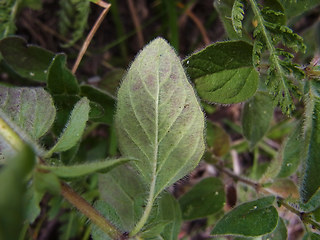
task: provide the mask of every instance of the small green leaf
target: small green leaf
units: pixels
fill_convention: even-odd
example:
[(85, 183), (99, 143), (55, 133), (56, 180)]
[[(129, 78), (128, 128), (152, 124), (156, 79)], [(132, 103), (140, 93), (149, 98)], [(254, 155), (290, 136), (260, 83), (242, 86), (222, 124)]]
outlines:
[(72, 73), (66, 66), (66, 55), (64, 54), (57, 54), (53, 59), (49, 68), (48, 71), (47, 81), (47, 85), (49, 90), (52, 94), (78, 94), (80, 90), (78, 84), (76, 77), (72, 74)]
[(19, 37), (8, 37), (1, 40), (0, 43), (0, 51), (3, 57), (12, 69), (16, 72), (21, 76), (35, 81), (42, 82), (46, 82), (47, 80), (48, 69), (51, 62), (54, 57), (53, 53), (45, 49), (35, 46), (26, 44), (25, 40)]
[(182, 214), (184, 220), (191, 220), (195, 219), (202, 218), (215, 213), (222, 209), (225, 203), (225, 199), (224, 186), (220, 180), (214, 177), (210, 177), (204, 179), (198, 183), (189, 191), (185, 194), (179, 199), (179, 203), (181, 208)]
[(250, 143), (250, 147), (251, 149), (261, 140), (268, 130), (273, 114), (273, 102), (271, 97), (267, 93), (263, 92), (259, 92), (253, 96), (244, 106), (242, 117), (242, 125), (243, 133), (246, 138)]
[(220, 220), (218, 222), (210, 234), (215, 235), (237, 235), (241, 236), (250, 237), (260, 236), (265, 234), (270, 233), (275, 229), (278, 223), (278, 215), (277, 210), (273, 207), (273, 203), (275, 199), (273, 196), (262, 198), (249, 202), (244, 203), (238, 206), (229, 212)]
[[(277, 176), (279, 178), (283, 178), (291, 176), (298, 168), (300, 164), (301, 157), (300, 155), (302, 151), (302, 146), (304, 146), (300, 143), (303, 141), (301, 135), (302, 133), (301, 124), (297, 124), (297, 126), (293, 129), (292, 133), (288, 136), (288, 138), (285, 142), (284, 146), (281, 151), (280, 154), (282, 162), (281, 166), (280, 171)], [(277, 161), (277, 166), (279, 166), (279, 164)]]
[(242, 33), (242, 20), (244, 19), (244, 15), (243, 4), (241, 0), (235, 0), (232, 9), (231, 17), (232, 19), (232, 24), (234, 29), (237, 34), (241, 37)]
[(60, 182), (56, 175), (52, 173), (48, 172), (35, 171), (34, 176), (34, 184), (36, 191), (40, 192), (41, 193), (50, 192), (51, 194), (58, 195), (60, 192)]
[(48, 93), (42, 88), (22, 88), (18, 87), (12, 88), (8, 87), (0, 86), (0, 107), (12, 120), (17, 125), (27, 133), (32, 139), (37, 140), (47, 132), (50, 128), (55, 118), (56, 110), (53, 104), (53, 101), (49, 93)]
[(207, 133), (206, 141), (210, 151), (211, 152), (216, 156), (220, 157), (228, 153), (229, 152), (230, 144), (230, 138), (229, 136), (223, 128), (213, 122), (207, 121), (206, 129)]
[(116, 117), (117, 130), (120, 150), (124, 156), (130, 156), (141, 160), (132, 163), (150, 188), (148, 204), (150, 205), (162, 190), (169, 186), (190, 172), (199, 163), (204, 151), (204, 117), (193, 89), (186, 76), (180, 61), (175, 52), (164, 39), (157, 38), (142, 50), (131, 66), (119, 89)]
[(278, 223), (277, 226), (274, 231), (268, 234), (263, 236), (262, 239), (263, 240), (272, 240), (270, 239), (279, 240), (287, 240), (287, 229), (285, 224), (282, 218), (279, 217)]
[(210, 102), (227, 104), (232, 103), (238, 103), (246, 100), (253, 96), (257, 89), (258, 85), (258, 73), (254, 68), (252, 62), (252, 45), (242, 41), (228, 41), (213, 44), (201, 51), (192, 55), (183, 61), (186, 66), (188, 74), (195, 83), (197, 91), (202, 99)]
[(48, 151), (47, 156), (48, 157), (49, 156), (54, 152), (60, 152), (65, 151), (75, 146), (80, 139), (82, 135), (86, 125), (86, 123), (89, 117), (90, 106), (89, 105), (89, 100), (85, 97), (78, 101), (73, 110), (67, 123), (56, 144)]
[(27, 220), (30, 224), (33, 223), (40, 214), (41, 210), (40, 205), (40, 203), (44, 195), (44, 192), (39, 192), (35, 190), (34, 184), (32, 184), (27, 190), (25, 197), (26, 201), (26, 218)]
[(47, 170), (53, 173), (57, 176), (63, 178), (71, 178), (84, 176), (95, 172), (107, 172), (117, 166), (125, 163), (134, 159), (126, 158), (120, 158), (118, 159), (107, 159), (103, 161), (92, 162), (83, 164), (67, 166), (56, 166), (40, 165), (39, 168), (45, 170)]
[(115, 102), (115, 97), (108, 93), (104, 91), (89, 85), (82, 85), (81, 88), (81, 96), (85, 96), (86, 97), (91, 101), (97, 103), (102, 106), (102, 107), (104, 111), (103, 115), (98, 117), (93, 120), (97, 122), (102, 122), (108, 124), (112, 124)]
[(316, 233), (308, 232), (304, 235), (304, 236), (302, 240), (320, 240), (320, 235)]
[(156, 221), (156, 223), (150, 225), (146, 225), (142, 230), (141, 235), (142, 238), (147, 238), (145, 239), (152, 238), (153, 238), (159, 235), (163, 231), (165, 227), (168, 223), (168, 221)]

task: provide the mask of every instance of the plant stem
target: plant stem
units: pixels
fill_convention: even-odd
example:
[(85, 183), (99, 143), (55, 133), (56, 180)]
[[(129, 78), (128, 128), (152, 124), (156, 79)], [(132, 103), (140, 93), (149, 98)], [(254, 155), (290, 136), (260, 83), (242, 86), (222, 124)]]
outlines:
[(87, 49), (91, 41), (97, 30), (101, 24), (104, 18), (108, 12), (111, 6), (111, 4), (106, 3), (104, 4), (98, 4), (98, 5), (106, 7), (104, 9), (95, 23), (87, 37), (80, 51), (72, 69), (72, 70), (73, 75), (76, 71)]
[(112, 224), (106, 219), (95, 209), (84, 199), (79, 195), (65, 183), (63, 181), (61, 184), (61, 193), (64, 198), (75, 207), (95, 224), (99, 227), (107, 234), (113, 239), (117, 240), (124, 239), (123, 236), (122, 232), (121, 232)]

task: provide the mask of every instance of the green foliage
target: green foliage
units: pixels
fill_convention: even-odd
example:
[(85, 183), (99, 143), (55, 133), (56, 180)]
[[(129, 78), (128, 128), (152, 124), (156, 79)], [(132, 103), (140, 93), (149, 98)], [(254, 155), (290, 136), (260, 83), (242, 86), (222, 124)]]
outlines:
[(1, 1), (0, 4), (0, 23), (1, 21), (0, 30), (0, 39), (1, 39), (9, 35), (10, 34), (14, 33), (15, 29), (15, 18), (19, 4), (19, 0), (9, 0), (7, 1)]
[(87, 26), (88, 17), (90, 12), (90, 0), (60, 0), (59, 3), (60, 7), (59, 16), (59, 30), (62, 35), (66, 36), (71, 32), (70, 40), (63, 47), (69, 47), (74, 45), (78, 40), (82, 38), (85, 30)]
[(237, 34), (241, 37), (242, 33), (242, 20), (244, 19), (244, 15), (243, 4), (241, 0), (235, 0), (232, 9), (231, 17), (232, 19), (232, 24), (234, 29)]
[(277, 210), (273, 207), (274, 197), (266, 197), (245, 203), (238, 206), (224, 216), (215, 226), (211, 233), (213, 235), (235, 235), (251, 237), (263, 235), (272, 232), (276, 227), (278, 223), (278, 215)]
[(219, 179), (210, 177), (212, 178), (206, 178), (197, 184), (189, 191), (185, 194), (179, 199), (179, 203), (182, 211), (182, 215), (184, 220), (191, 220), (205, 217), (215, 213), (222, 209), (225, 203), (225, 198), (224, 187), (222, 183)]
[(188, 73), (195, 84), (200, 97), (205, 100), (210, 102), (227, 104), (230, 103), (236, 103), (244, 101), (251, 97), (256, 92), (258, 85), (258, 74), (252, 64), (252, 46), (246, 42), (240, 41), (230, 41), (228, 42), (222, 42), (213, 44), (184, 60)]

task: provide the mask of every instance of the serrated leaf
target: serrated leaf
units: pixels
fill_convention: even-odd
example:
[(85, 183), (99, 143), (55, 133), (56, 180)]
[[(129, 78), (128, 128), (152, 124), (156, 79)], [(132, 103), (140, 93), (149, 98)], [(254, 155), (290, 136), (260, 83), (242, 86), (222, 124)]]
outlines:
[(35, 81), (42, 82), (46, 82), (47, 80), (48, 69), (51, 62), (54, 56), (53, 53), (43, 48), (31, 45), (27, 45), (24, 39), (17, 37), (7, 37), (7, 38), (0, 40), (0, 51), (4, 59), (14, 71), (18, 73), (21, 76)]
[(50, 156), (52, 153), (65, 151), (75, 146), (80, 139), (82, 135), (86, 125), (86, 123), (89, 117), (90, 106), (89, 105), (89, 100), (85, 97), (78, 101), (70, 115), (70, 117), (67, 123), (56, 144), (48, 151), (47, 156)]
[(203, 218), (210, 215), (215, 213), (222, 209), (226, 201), (225, 197), (224, 186), (220, 180), (214, 177), (210, 177), (204, 179), (198, 183), (189, 191), (185, 194), (179, 199), (179, 203), (181, 208), (182, 214), (184, 220), (191, 220), (196, 219)]
[(131, 231), (141, 216), (145, 202), (146, 196), (146, 187), (142, 181), (140, 176), (136, 172), (126, 165), (121, 165), (111, 170), (111, 171), (106, 174), (99, 174), (99, 190), (102, 200), (108, 203), (110, 206), (116, 213), (120, 220), (120, 224), (121, 228), (127, 231)]
[(244, 15), (243, 4), (241, 0), (235, 0), (233, 4), (231, 15), (232, 23), (234, 29), (236, 33), (240, 36), (242, 35), (242, 20), (244, 19)]
[(46, 133), (50, 128), (55, 118), (56, 110), (53, 104), (53, 101), (50, 95), (42, 88), (22, 88), (18, 87), (12, 88), (8, 87), (0, 86), (0, 108), (11, 118), (13, 122), (26, 132), (34, 140), (38, 139)]
[(134, 159), (126, 158), (121, 158), (117, 159), (107, 159), (103, 161), (99, 161), (82, 164), (77, 165), (65, 166), (56, 166), (40, 165), (39, 168), (45, 170), (47, 170), (53, 173), (57, 176), (63, 178), (71, 178), (84, 176), (95, 172), (107, 172), (116, 167), (129, 161), (133, 160)]
[(319, 87), (319, 83), (311, 81), (309, 89), (306, 98), (307, 98), (306, 111), (305, 115), (306, 117), (304, 129), (304, 150), (302, 154), (302, 157), (304, 161), (304, 173), (300, 188), (300, 192), (301, 198), (304, 203), (308, 202), (312, 196), (316, 193), (320, 186), (320, 180), (319, 176), (320, 168), (320, 147), (319, 149), (320, 141), (320, 96), (318, 91)]
[(210, 102), (227, 104), (232, 103), (238, 103), (246, 100), (253, 96), (257, 89), (258, 85), (258, 73), (254, 68), (252, 62), (252, 45), (242, 41), (230, 41), (226, 42), (221, 42), (213, 44), (201, 51), (192, 55), (183, 61), (187, 67), (187, 71), (191, 78), (195, 83), (197, 91), (202, 99)]
[(169, 186), (190, 172), (198, 163), (204, 151), (204, 141), (203, 137), (204, 123), (204, 117), (193, 89), (188, 81), (180, 62), (174, 51), (164, 39), (157, 38), (142, 50), (131, 66), (119, 89), (116, 117), (117, 130), (119, 141), (120, 151), (125, 156), (130, 156), (140, 160), (133, 164), (150, 188), (149, 197), (149, 205), (163, 189)]
[(230, 138), (229, 136), (223, 128), (213, 122), (207, 121), (206, 130), (207, 134), (206, 139), (207, 145), (209, 148), (210, 152), (211, 152), (216, 156), (220, 157), (228, 153), (230, 146)]
[(278, 223), (277, 226), (273, 232), (266, 235), (262, 236), (262, 240), (273, 240), (271, 239), (280, 240), (287, 240), (287, 229), (285, 224), (282, 218), (279, 217)]
[(64, 54), (57, 54), (53, 59), (48, 70), (47, 83), (48, 88), (51, 93), (54, 94), (78, 94), (80, 90), (78, 84), (76, 77), (72, 74), (72, 73), (66, 66), (66, 55)]
[(213, 235), (235, 235), (248, 237), (252, 237), (259, 236), (272, 232), (276, 227), (278, 223), (278, 215), (277, 210), (273, 207), (273, 203), (275, 198), (272, 196), (262, 198), (249, 202), (244, 203), (238, 206), (226, 214), (222, 219), (218, 221), (211, 233)]
[(0, 239), (19, 239), (20, 232), (22, 228), (22, 224), (24, 220), (25, 207), (24, 194), (26, 188), (26, 184), (25, 180), (26, 176), (30, 173), (33, 168), (35, 161), (35, 157), (33, 152), (30, 147), (25, 146), (14, 158), (8, 160), (8, 164), (0, 169), (0, 213)]
[(89, 85), (82, 85), (80, 89), (81, 89), (81, 96), (85, 96), (86, 97), (91, 101), (97, 103), (102, 106), (102, 107), (104, 111), (102, 115), (97, 118), (93, 119), (97, 122), (102, 122), (108, 124), (112, 124), (115, 102), (115, 97), (108, 93), (100, 89), (93, 87)]
[(273, 114), (273, 102), (271, 97), (267, 93), (263, 92), (258, 92), (250, 99), (245, 104), (243, 109), (242, 118), (242, 128), (243, 134), (249, 142), (251, 149), (261, 140), (268, 130)]
[[(298, 124), (294, 129), (285, 142), (284, 146), (280, 153), (281, 161), (281, 165), (280, 170), (277, 176), (279, 178), (283, 178), (291, 176), (297, 169), (299, 167), (301, 158), (300, 154), (302, 151), (302, 138), (301, 134), (302, 134), (301, 124)], [(277, 166), (279, 166), (279, 163), (277, 163)]]
[(320, 235), (316, 233), (308, 232), (304, 235), (304, 236), (302, 240), (320, 240)]

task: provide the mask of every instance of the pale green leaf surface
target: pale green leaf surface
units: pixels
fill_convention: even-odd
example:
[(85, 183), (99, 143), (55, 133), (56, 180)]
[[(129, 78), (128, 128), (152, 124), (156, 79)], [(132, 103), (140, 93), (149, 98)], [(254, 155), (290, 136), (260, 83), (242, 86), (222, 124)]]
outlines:
[(204, 140), (203, 136), (204, 126), (204, 117), (193, 89), (188, 81), (180, 62), (174, 51), (164, 39), (157, 38), (143, 49), (132, 64), (119, 89), (116, 119), (120, 150), (124, 156), (130, 156), (139, 159), (134, 165), (141, 174), (145, 182), (150, 184), (149, 200), (154, 199), (161, 191), (187, 174), (196, 167), (204, 151)]
[(268, 130), (273, 114), (273, 102), (271, 97), (267, 93), (263, 92), (258, 92), (250, 99), (245, 103), (242, 114), (242, 127), (243, 133), (246, 138), (249, 141), (251, 149), (257, 144), (259, 140), (261, 140)]
[(210, 215), (215, 213), (222, 209), (225, 203), (225, 197), (224, 186), (220, 180), (214, 177), (210, 177), (204, 179), (198, 183), (189, 191), (185, 194), (179, 199), (179, 203), (181, 208), (182, 214), (184, 220), (191, 220), (196, 219), (203, 218)]
[(242, 41), (228, 41), (213, 44), (199, 52), (192, 55), (184, 60), (189, 75), (195, 83), (197, 91), (202, 99), (210, 102), (228, 104), (241, 102), (246, 100), (253, 96), (257, 89), (258, 85), (258, 73), (254, 68), (252, 62), (252, 45)]
[(89, 105), (89, 100), (85, 97), (78, 101), (74, 107), (74, 108), (71, 113), (68, 121), (56, 144), (48, 151), (47, 156), (49, 156), (54, 152), (60, 152), (65, 151), (71, 148), (76, 145), (79, 140), (80, 140), (86, 125), (86, 123), (89, 117), (90, 106)]
[(48, 68), (54, 56), (53, 53), (43, 48), (26, 44), (25, 40), (19, 37), (8, 37), (1, 40), (0, 43), (0, 51), (3, 57), (10, 67), (21, 76), (35, 81), (42, 82), (46, 82), (48, 72)]
[(50, 128), (55, 118), (56, 110), (53, 104), (53, 101), (50, 95), (42, 88), (26, 88), (18, 87), (12, 88), (8, 87), (0, 86), (0, 108), (10, 117), (12, 121), (27, 133), (31, 138), (35, 140), (39, 138), (45, 134)]
[(140, 176), (133, 170), (126, 165), (120, 165), (109, 172), (105, 174), (99, 174), (99, 191), (101, 195), (102, 200), (108, 203), (115, 212), (119, 218), (120, 223), (121, 227), (127, 231), (132, 230), (136, 223), (142, 215), (143, 207), (142, 207), (145, 203), (146, 195), (145, 197), (146, 189), (144, 185), (141, 180)]
[(240, 236), (253, 237), (263, 235), (272, 232), (276, 227), (278, 223), (278, 215), (277, 210), (273, 207), (273, 203), (275, 198), (272, 196), (262, 198), (249, 202), (244, 203), (236, 207), (225, 215), (222, 219), (218, 221), (211, 233), (213, 235), (236, 235)]
[(53, 173), (57, 176), (63, 178), (71, 178), (84, 176), (95, 172), (106, 172), (121, 164), (123, 164), (134, 159), (126, 158), (120, 158), (118, 159), (107, 159), (103, 161), (99, 161), (86, 163), (77, 165), (63, 166), (56, 166), (40, 165), (39, 168), (46, 170), (47, 170)]

